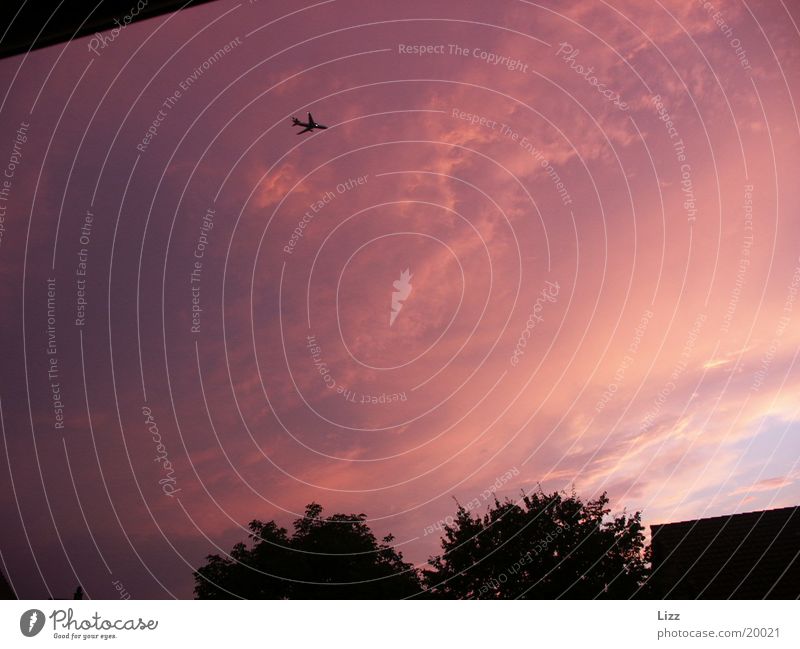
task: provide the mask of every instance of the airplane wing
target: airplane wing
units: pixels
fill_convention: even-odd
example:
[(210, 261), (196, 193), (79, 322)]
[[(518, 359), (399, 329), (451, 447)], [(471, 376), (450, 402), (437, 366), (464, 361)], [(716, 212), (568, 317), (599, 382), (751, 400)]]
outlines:
[(298, 135), (307, 132), (312, 131), (312, 129), (309, 125), (302, 130), (297, 132)]
[(308, 123), (311, 125), (315, 124), (312, 116), (310, 112), (308, 112)]

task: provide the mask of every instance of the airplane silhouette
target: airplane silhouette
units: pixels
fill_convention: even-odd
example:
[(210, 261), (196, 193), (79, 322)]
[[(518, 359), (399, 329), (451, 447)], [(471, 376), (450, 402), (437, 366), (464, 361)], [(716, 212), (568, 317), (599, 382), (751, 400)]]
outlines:
[(327, 129), (328, 127), (317, 123), (314, 121), (310, 112), (308, 114), (308, 122), (304, 123), (295, 117), (292, 118), (293, 126), (301, 126), (306, 127), (297, 133), (298, 135), (316, 129)]

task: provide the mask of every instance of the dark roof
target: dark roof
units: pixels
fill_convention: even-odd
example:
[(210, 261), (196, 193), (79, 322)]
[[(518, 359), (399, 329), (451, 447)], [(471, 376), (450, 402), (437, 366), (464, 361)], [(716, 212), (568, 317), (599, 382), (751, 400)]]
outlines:
[[(130, 16), (133, 22), (190, 6), (200, 4), (210, 0), (150, 0), (141, 3), (137, 0), (105, 0), (99, 3), (82, 0), (66, 0), (49, 3), (42, 0), (1, 0), (0, 9), (0, 59), (34, 49), (63, 42), (74, 38), (116, 28), (115, 19), (124, 24), (126, 16)], [(3, 34), (8, 26), (8, 33)]]
[(721, 516), (652, 526), (653, 574), (651, 582), (656, 597), (682, 599), (764, 599), (794, 599), (800, 597), (800, 506)]

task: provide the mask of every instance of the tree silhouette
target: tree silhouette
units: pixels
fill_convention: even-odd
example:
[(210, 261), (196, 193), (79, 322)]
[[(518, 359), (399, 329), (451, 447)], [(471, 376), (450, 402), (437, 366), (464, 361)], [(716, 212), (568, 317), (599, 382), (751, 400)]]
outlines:
[(274, 522), (251, 521), (248, 543), (236, 543), (228, 556), (208, 555), (206, 564), (194, 572), (196, 597), (206, 599), (246, 598), (251, 599), (285, 598), (300, 599), (395, 599), (418, 596), (457, 599), (554, 598), (629, 598), (647, 591), (641, 589), (649, 573), (640, 514), (611, 516), (606, 494), (585, 503), (574, 493), (540, 492), (522, 496), (520, 502), (494, 500), (484, 516), (475, 516), (459, 504), (453, 523), (443, 526), (442, 554), (429, 559), (430, 569), (421, 574), (392, 547), (391, 534), (378, 543), (363, 514), (337, 514), (323, 518), (321, 505), (309, 503), (303, 517), (294, 521), (292, 534)]
[(632, 597), (647, 576), (643, 530), (639, 513), (609, 517), (608, 499), (605, 493), (594, 501), (582, 502), (574, 493), (567, 495), (540, 492), (523, 497), (520, 503), (495, 501), (483, 517), (474, 516), (459, 504), (454, 523), (445, 526), (441, 546), (444, 553), (429, 560), (433, 570), (426, 571), (425, 578), (431, 595), (448, 598), (500, 599), (504, 598), (579, 599), (598, 597), (616, 599)]
[(390, 534), (379, 543), (367, 524), (365, 514), (336, 514), (323, 519), (321, 506), (312, 502), (305, 508), (305, 516), (294, 521), (292, 535), (272, 521), (265, 523), (254, 519), (250, 524), (249, 544), (236, 543), (228, 556), (208, 555), (206, 564), (194, 572), (196, 597), (203, 599), (226, 599), (230, 598), (263, 599), (281, 598), (302, 599), (398, 599), (418, 593), (422, 589), (418, 573), (411, 564), (404, 562), (401, 554), (390, 547), (393, 538)]

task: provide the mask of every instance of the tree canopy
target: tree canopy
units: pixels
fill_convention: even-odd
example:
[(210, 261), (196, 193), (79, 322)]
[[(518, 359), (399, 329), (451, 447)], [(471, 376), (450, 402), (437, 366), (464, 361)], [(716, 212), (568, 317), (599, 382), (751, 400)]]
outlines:
[(443, 553), (429, 560), (433, 569), (426, 571), (425, 577), (432, 594), (448, 598), (502, 599), (509, 598), (570, 599), (605, 598), (619, 599), (634, 596), (647, 575), (643, 529), (639, 513), (611, 517), (606, 494), (585, 503), (575, 494), (546, 493), (541, 492), (523, 496), (519, 503), (495, 500), (484, 516), (474, 516), (459, 504), (453, 523), (445, 525), (441, 546)]
[(254, 519), (249, 525), (249, 544), (237, 543), (226, 558), (216, 554), (207, 557), (207, 563), (194, 573), (196, 597), (204, 599), (225, 599), (239, 597), (249, 599), (399, 599), (421, 591), (419, 573), (391, 545), (393, 538), (390, 534), (379, 543), (368, 526), (364, 514), (337, 514), (324, 518), (320, 504), (312, 503), (306, 507), (304, 516), (294, 521), (292, 535), (272, 521), (265, 523)]
[(365, 514), (336, 514), (323, 518), (321, 506), (313, 502), (306, 507), (304, 516), (294, 521), (292, 534), (272, 521), (265, 523), (254, 519), (249, 525), (249, 543), (237, 543), (227, 556), (209, 555), (206, 564), (193, 573), (197, 598), (392, 599), (421, 596), (453, 599), (560, 598), (628, 598), (637, 594), (649, 574), (640, 513), (611, 516), (606, 494), (584, 503), (576, 494), (538, 492), (522, 496), (520, 502), (493, 500), (484, 516), (474, 515), (459, 504), (452, 522), (443, 526), (442, 553), (430, 559), (428, 570), (417, 570), (393, 548), (391, 534), (379, 542), (367, 524)]

